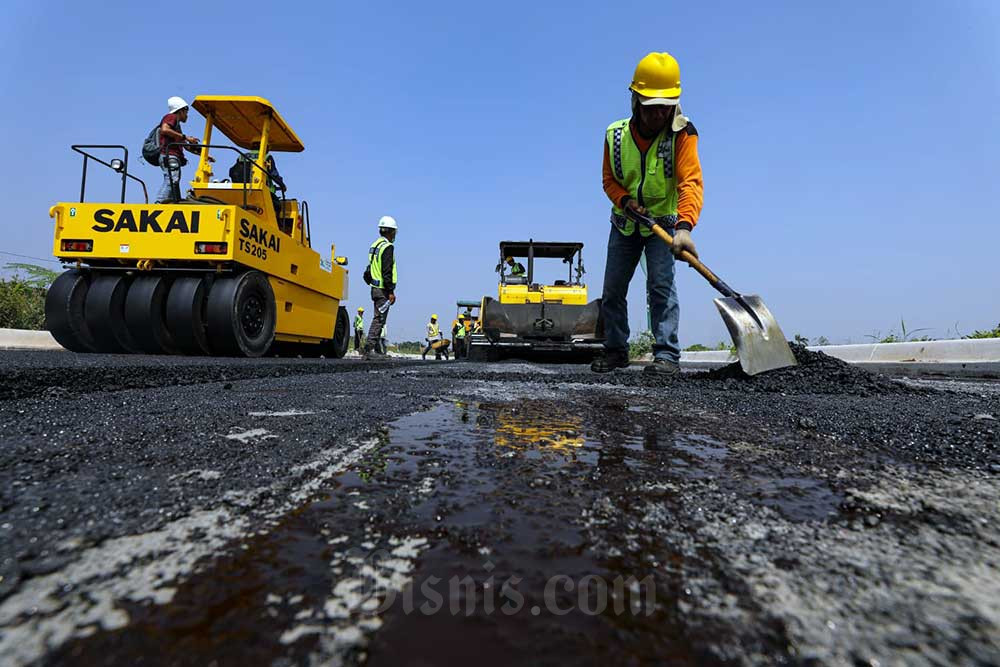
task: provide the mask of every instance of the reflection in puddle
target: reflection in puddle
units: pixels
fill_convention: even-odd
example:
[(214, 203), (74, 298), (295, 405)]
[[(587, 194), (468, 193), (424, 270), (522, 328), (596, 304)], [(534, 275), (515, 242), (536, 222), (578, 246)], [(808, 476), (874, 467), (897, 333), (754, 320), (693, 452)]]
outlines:
[(495, 427), (494, 444), (500, 448), (509, 448), (520, 451), (531, 450), (554, 453), (575, 458), (575, 450), (583, 447), (586, 441), (583, 432), (583, 421), (581, 417), (563, 411), (548, 409), (540, 410), (527, 406), (523, 403), (516, 405), (499, 405), (493, 407), (495, 414)]

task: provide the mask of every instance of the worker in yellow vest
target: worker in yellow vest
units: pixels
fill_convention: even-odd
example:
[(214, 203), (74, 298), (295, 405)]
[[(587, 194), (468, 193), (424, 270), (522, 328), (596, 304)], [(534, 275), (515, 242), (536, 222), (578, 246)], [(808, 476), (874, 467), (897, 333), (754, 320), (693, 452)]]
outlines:
[[(441, 332), (437, 320), (437, 314), (432, 314), (429, 322), (426, 326), (426, 345), (422, 352), (422, 357), (425, 361), (427, 353), (432, 350), (432, 344), (442, 338)], [(441, 352), (438, 348), (435, 352), (435, 359), (441, 360)]]
[(358, 307), (356, 317), (354, 323), (354, 348), (358, 354), (363, 354), (364, 328), (364, 323), (363, 319), (364, 307)]
[(369, 264), (364, 275), (365, 282), (371, 286), (371, 296), (374, 306), (374, 314), (367, 338), (365, 354), (365, 359), (386, 359), (386, 353), (381, 350), (383, 335), (383, 328), (386, 324), (389, 309), (396, 301), (395, 290), (397, 283), (397, 271), (394, 253), (394, 241), (398, 230), (396, 221), (390, 216), (382, 216), (378, 222), (379, 236), (372, 244), (369, 251)]
[[(643, 373), (668, 377), (678, 374), (680, 352), (678, 336), (679, 306), (674, 274), (674, 258), (686, 250), (697, 257), (691, 233), (698, 220), (703, 202), (702, 172), (697, 150), (698, 133), (680, 108), (681, 82), (678, 62), (668, 53), (650, 53), (637, 64), (631, 86), (631, 117), (611, 123), (605, 134), (603, 173), (604, 190), (612, 205), (611, 222), (602, 299), (602, 312), (606, 336), (603, 354), (591, 364), (593, 372), (606, 373), (629, 365), (628, 348), (629, 329), (626, 297), (629, 285), (641, 257), (645, 254), (647, 271), (647, 294), (653, 337), (653, 361)], [(669, 246), (625, 214), (629, 210), (653, 218), (673, 236), (673, 246)]]

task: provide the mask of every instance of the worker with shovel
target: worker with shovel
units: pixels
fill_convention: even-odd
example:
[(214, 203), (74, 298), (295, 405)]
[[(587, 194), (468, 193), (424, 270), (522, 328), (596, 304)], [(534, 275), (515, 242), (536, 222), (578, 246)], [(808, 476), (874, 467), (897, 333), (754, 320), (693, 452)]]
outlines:
[[(429, 322), (426, 327), (426, 345), (422, 352), (422, 359), (426, 360), (426, 355), (433, 349), (433, 344), (442, 338), (442, 335), (437, 320), (437, 314), (432, 314)], [(441, 360), (441, 350), (439, 348), (435, 350), (435, 359)]]
[[(591, 364), (592, 371), (602, 373), (629, 366), (628, 349), (629, 328), (626, 297), (630, 281), (644, 251), (647, 264), (647, 288), (654, 345), (654, 361), (643, 372), (659, 376), (673, 376), (679, 372), (680, 351), (678, 338), (679, 306), (675, 281), (674, 256), (686, 251), (697, 256), (690, 232), (697, 222), (703, 203), (702, 171), (697, 151), (698, 133), (682, 112), (679, 103), (681, 91), (679, 65), (669, 53), (650, 53), (639, 62), (630, 87), (632, 118), (613, 122), (606, 131), (603, 166), (603, 187), (612, 204), (611, 224), (604, 281), (602, 307), (606, 337), (603, 354)], [(637, 225), (626, 211), (646, 215), (673, 234), (672, 245), (668, 246), (646, 226)]]

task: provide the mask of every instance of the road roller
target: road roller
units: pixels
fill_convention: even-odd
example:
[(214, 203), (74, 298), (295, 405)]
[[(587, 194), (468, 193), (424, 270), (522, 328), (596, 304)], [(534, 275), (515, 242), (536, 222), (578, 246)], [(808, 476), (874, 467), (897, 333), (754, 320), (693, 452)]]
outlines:
[[(480, 331), (469, 337), (468, 359), (475, 361), (491, 361), (509, 357), (572, 362), (590, 361), (603, 347), (603, 322), (601, 316), (601, 299), (589, 300), (587, 286), (582, 280), (585, 273), (582, 254), (583, 242), (544, 242), (530, 239), (526, 241), (503, 241), (499, 243), (500, 259), (495, 270), (499, 273), (498, 298), (483, 297), (479, 314)], [(536, 260), (566, 267), (565, 278), (543, 282), (537, 279)], [(515, 273), (506, 270), (510, 259), (524, 259), (527, 267)]]
[[(59, 202), (49, 210), (54, 222), (54, 255), (68, 267), (50, 287), (45, 306), (47, 328), (62, 346), (74, 352), (129, 353), (257, 357), (288, 352), (340, 358), (347, 352), (351, 324), (342, 303), (348, 298), (348, 261), (331, 250), (327, 261), (311, 246), (309, 207), (306, 201), (288, 198), (275, 186), (276, 172), (269, 167), (268, 154), (303, 152), (304, 144), (267, 99), (250, 96), (198, 96), (191, 105), (206, 119), (203, 140), (198, 144), (172, 144), (198, 153), (197, 167), (189, 190), (165, 203), (150, 203), (145, 183), (129, 170), (129, 150), (123, 145), (74, 145), (71, 149), (84, 156), (79, 202)], [(87, 170), (110, 168), (121, 181), (120, 202), (86, 202)], [(134, 193), (141, 186), (145, 202), (126, 202), (127, 184)], [(214, 164), (234, 164), (222, 178), (215, 177)], [(215, 131), (234, 145), (211, 143)]]

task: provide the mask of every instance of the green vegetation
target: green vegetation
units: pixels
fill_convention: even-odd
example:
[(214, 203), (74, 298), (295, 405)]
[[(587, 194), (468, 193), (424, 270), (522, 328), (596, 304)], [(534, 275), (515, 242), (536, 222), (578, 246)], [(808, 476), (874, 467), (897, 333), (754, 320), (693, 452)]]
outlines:
[(14, 273), (8, 278), (0, 279), (0, 328), (8, 328), (38, 330), (44, 329), (44, 305), (47, 288), (58, 275), (58, 272), (31, 264), (11, 263), (5, 265), (5, 269)]
[(906, 326), (905, 321), (901, 319), (900, 333), (897, 333), (893, 328), (885, 337), (878, 331), (867, 336), (877, 343), (889, 343), (912, 342), (917, 342), (934, 340), (933, 338), (926, 336), (917, 337), (913, 335), (919, 332), (930, 330), (929, 328), (920, 328), (913, 330), (908, 330)]
[(1000, 338), (1000, 323), (998, 323), (996, 327), (991, 330), (977, 330), (963, 338), (970, 339), (997, 338)]
[(684, 349), (684, 351), (693, 352), (716, 351), (728, 351), (735, 356), (736, 352), (735, 345), (721, 341), (713, 347), (709, 347), (701, 344), (693, 344)]
[(424, 344), (417, 341), (405, 341), (400, 343), (389, 344), (386, 348), (390, 351), (402, 354), (419, 354), (423, 350)]
[(638, 337), (629, 342), (629, 358), (634, 359), (652, 352), (654, 341), (653, 335), (651, 331), (647, 330), (640, 333)]

